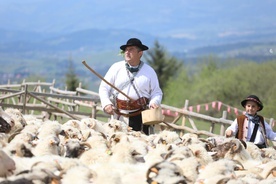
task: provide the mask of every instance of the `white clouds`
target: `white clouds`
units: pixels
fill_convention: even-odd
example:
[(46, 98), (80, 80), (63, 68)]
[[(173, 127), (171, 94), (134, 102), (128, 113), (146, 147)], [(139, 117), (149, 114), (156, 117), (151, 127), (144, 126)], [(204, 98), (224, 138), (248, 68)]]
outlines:
[(253, 34), (255, 33), (252, 31), (224, 31), (226, 32), (222, 32), (218, 34), (218, 37), (222, 37), (235, 36), (244, 36), (248, 35)]

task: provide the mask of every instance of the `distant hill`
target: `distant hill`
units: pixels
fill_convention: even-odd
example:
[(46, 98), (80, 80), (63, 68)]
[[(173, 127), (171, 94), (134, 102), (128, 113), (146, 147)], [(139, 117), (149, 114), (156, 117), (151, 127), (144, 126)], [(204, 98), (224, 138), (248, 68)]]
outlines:
[[(63, 83), (64, 77), (67, 71), (69, 59), (74, 61), (76, 70), (81, 78), (87, 83), (93, 86), (97, 85), (98, 79), (92, 74), (88, 72), (80, 62), (85, 59), (92, 67), (102, 75), (106, 72), (108, 67), (114, 62), (123, 59), (119, 54), (119, 46), (125, 43), (126, 35), (129, 37), (139, 33), (123, 30), (95, 30), (85, 30), (61, 35), (57, 34), (42, 35), (25, 32), (8, 32), (13, 35), (14, 40), (0, 43), (0, 63), (2, 66), (0, 70), (1, 83), (6, 83), (8, 79), (15, 81), (32, 76), (39, 76), (47, 80), (57, 79), (57, 82)], [(199, 60), (196, 58), (212, 55), (223, 59), (228, 58), (240, 59), (239, 58), (252, 60), (258, 62), (276, 58), (276, 42), (269, 40), (275, 35), (256, 34), (255, 36), (234, 38), (231, 40), (220, 40), (218, 44), (202, 46), (195, 41), (179, 38), (171, 38), (171, 37), (155, 39), (151, 34), (141, 34), (140, 39), (145, 41), (144, 43), (152, 47), (156, 40), (167, 50), (169, 54), (182, 60), (187, 64), (191, 63), (196, 64)], [(2, 31), (1, 37), (9, 33)], [(97, 84), (91, 84), (91, 81), (95, 81)], [(1, 40), (9, 40), (5, 38)]]
[(110, 64), (123, 58), (118, 56), (119, 46), (123, 44), (131, 37), (138, 37), (151, 48), (156, 40), (171, 54), (187, 63), (193, 63), (199, 57), (214, 55), (220, 58), (242, 58), (254, 60), (258, 62), (275, 58), (276, 48), (275, 44), (276, 38), (276, 16), (275, 11), (276, 1), (270, 0), (266, 1), (250, 0), (241, 1), (237, 0), (225, 1), (214, 0), (206, 1), (197, 0), (191, 1), (181, 0), (157, 2), (141, 0), (133, 6), (133, 1), (124, 0), (120, 1), (72, 0), (63, 1), (45, 0), (26, 0), (22, 1), (11, 0), (0, 2), (0, 69), (1, 83), (5, 83), (9, 79), (18, 80), (32, 76), (45, 78), (51, 80), (55, 78), (61, 80), (67, 70), (68, 60), (73, 60), (77, 72), (88, 84), (97, 79), (82, 66), (81, 61), (85, 60), (101, 74), (105, 73)]

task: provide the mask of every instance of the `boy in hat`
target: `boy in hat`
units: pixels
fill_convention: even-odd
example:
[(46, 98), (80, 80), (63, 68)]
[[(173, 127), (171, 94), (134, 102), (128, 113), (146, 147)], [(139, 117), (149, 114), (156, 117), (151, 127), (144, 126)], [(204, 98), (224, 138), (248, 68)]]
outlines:
[(243, 115), (238, 116), (231, 125), (232, 126), (228, 127), (225, 133), (226, 137), (229, 137), (234, 136), (237, 138), (246, 142), (252, 142), (257, 146), (260, 148), (264, 148), (268, 146), (267, 142), (267, 138), (273, 141), (276, 141), (276, 134), (272, 129), (270, 125), (265, 121), (263, 117), (256, 113), (260, 111), (264, 108), (262, 103), (257, 96), (253, 95), (251, 95), (242, 101), (241, 100), (241, 104), (245, 109), (245, 114)]
[[(138, 38), (130, 38), (125, 45), (120, 46), (120, 48), (124, 54), (124, 60), (114, 63), (107, 72), (104, 79), (121, 91), (121, 93), (115, 90), (109, 85), (103, 81), (101, 83), (99, 89), (99, 93), (102, 107), (105, 112), (113, 116), (113, 118), (123, 121), (131, 127), (134, 131), (142, 131), (146, 134), (149, 134), (148, 125), (143, 125), (142, 120), (141, 112), (147, 108), (157, 108), (160, 106), (163, 94), (159, 86), (159, 83), (157, 75), (153, 68), (141, 60), (143, 53), (143, 51), (148, 50), (148, 47), (142, 43)], [(112, 100), (110, 99), (112, 95)]]

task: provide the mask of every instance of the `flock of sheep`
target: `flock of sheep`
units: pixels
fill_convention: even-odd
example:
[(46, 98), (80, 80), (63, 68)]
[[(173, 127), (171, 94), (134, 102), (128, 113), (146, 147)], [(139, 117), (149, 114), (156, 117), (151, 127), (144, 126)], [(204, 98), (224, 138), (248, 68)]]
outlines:
[(276, 183), (276, 153), (273, 147), (262, 149), (258, 149), (254, 144), (241, 142), (234, 138), (226, 138), (222, 136), (203, 138), (199, 138), (196, 134), (187, 133), (181, 136), (172, 130), (166, 129), (154, 134), (146, 135), (140, 132), (132, 131), (127, 125), (120, 121), (114, 120), (103, 122), (90, 118), (85, 118), (81, 120), (70, 120), (63, 124), (56, 121), (47, 120), (43, 121), (31, 115), (24, 115), (17, 109), (6, 109), (5, 111), (0, 108), (0, 178), (0, 184), (13, 183), (33, 183), (38, 184), (43, 183), (54, 183), (58, 184), (77, 183), (84, 184), (88, 183), (99, 184), (214, 184), (255, 184), (268, 184)]

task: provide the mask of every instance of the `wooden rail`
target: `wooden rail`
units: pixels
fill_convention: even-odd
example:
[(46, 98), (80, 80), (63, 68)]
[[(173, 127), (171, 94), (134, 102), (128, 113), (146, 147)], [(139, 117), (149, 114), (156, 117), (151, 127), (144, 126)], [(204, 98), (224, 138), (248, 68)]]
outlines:
[[(232, 125), (230, 124), (234, 121), (230, 120), (227, 120), (226, 117), (227, 112), (223, 112), (223, 114), (222, 118), (216, 118), (209, 116), (189, 111), (184, 108), (182, 109), (162, 104), (162, 109), (167, 110), (169, 110), (178, 114), (171, 122), (167, 122), (165, 117), (165, 122), (163, 123), (175, 129), (179, 130), (182, 135), (185, 131), (199, 135), (214, 136), (220, 135), (224, 135), (225, 130), (227, 126)], [(198, 124), (193, 120), (198, 119), (202, 123), (209, 124), (209, 130), (201, 130), (198, 128)], [(220, 129), (219, 133), (215, 132), (215, 126), (220, 126)], [(178, 121), (181, 120), (181, 125), (177, 125), (176, 122), (180, 122)], [(191, 128), (190, 128), (185, 124), (189, 122)]]
[[(81, 119), (85, 117), (98, 118), (110, 118), (107, 114), (103, 113), (98, 93), (81, 88), (81, 83), (75, 91), (70, 91), (58, 89), (54, 87), (54, 83), (43, 83), (39, 81), (35, 83), (27, 82), (24, 81), (21, 85), (7, 84), (9, 85), (0, 85), (0, 104), (4, 110), (4, 108), (13, 108), (20, 109), (23, 114), (35, 114), (41, 118), (52, 119), (56, 120), (58, 118)], [(184, 108), (181, 109), (163, 104), (161, 105), (163, 112), (170, 111), (178, 115), (172, 116), (164, 114), (165, 118), (164, 122), (160, 124), (163, 129), (173, 129), (177, 131), (182, 135), (186, 132), (197, 134), (199, 136), (216, 136), (220, 135), (223, 136), (226, 128), (233, 122), (227, 119), (227, 112), (224, 111), (221, 118), (216, 118), (202, 114), (193, 112), (187, 110), (188, 104), (188, 100), (186, 100)]]
[[(23, 81), (22, 85), (0, 85), (0, 103), (3, 108), (16, 108), (21, 110), (23, 114), (34, 114), (38, 116), (38, 117), (43, 115), (43, 118), (53, 119), (62, 118), (81, 119), (84, 117), (89, 117), (96, 118), (97, 116), (106, 118), (106, 115), (103, 113), (98, 113), (101, 109), (99, 102), (100, 102), (99, 95), (95, 93), (92, 93), (84, 89), (78, 88), (77, 91), (70, 91), (58, 89), (54, 87), (54, 83), (31, 82), (27, 82)], [(84, 108), (80, 107), (83, 106)]]

